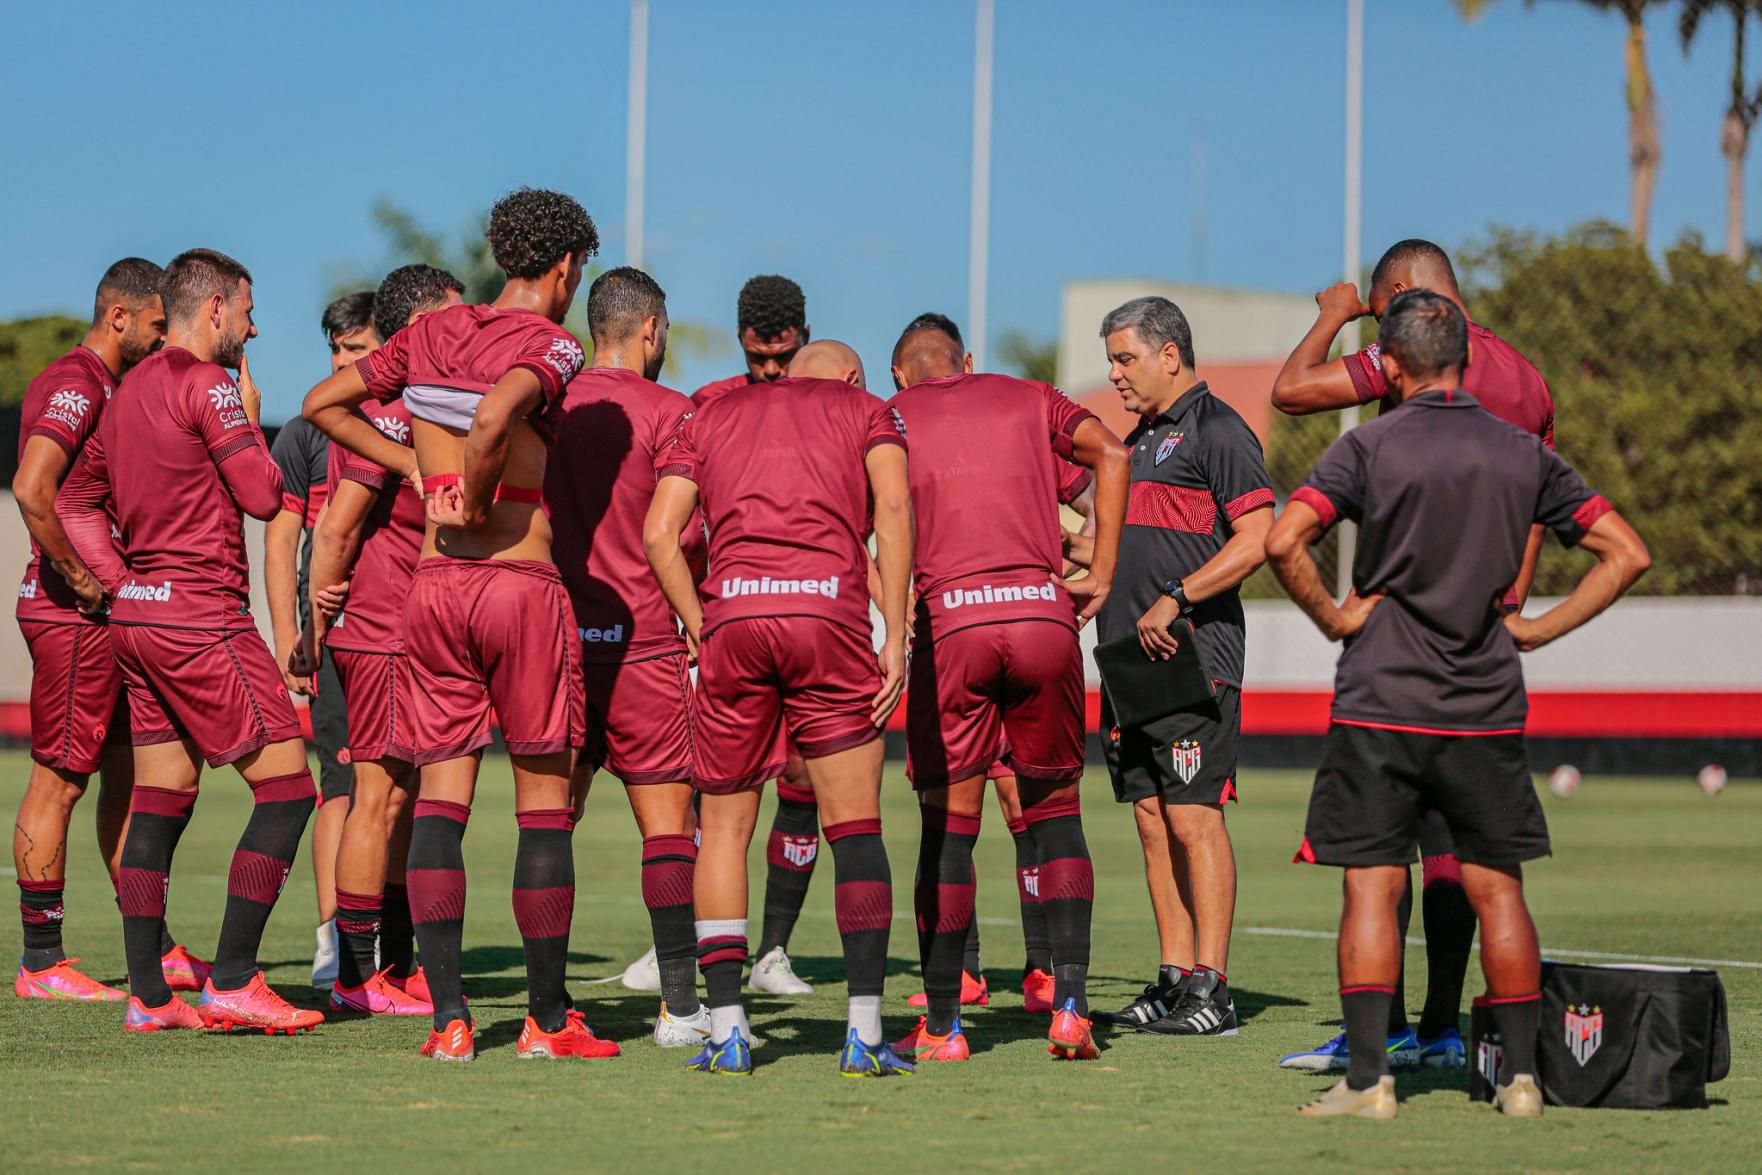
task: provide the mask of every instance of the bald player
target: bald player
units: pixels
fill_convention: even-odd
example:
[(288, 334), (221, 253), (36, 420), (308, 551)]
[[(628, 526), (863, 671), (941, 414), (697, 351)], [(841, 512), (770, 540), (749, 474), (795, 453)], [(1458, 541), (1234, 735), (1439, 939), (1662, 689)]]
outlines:
[[(850, 999), (840, 1072), (854, 1078), (911, 1072), (882, 1038), (881, 1007), (892, 906), (891, 874), (880, 832), (881, 726), (898, 703), (905, 679), (905, 628), (913, 539), (903, 431), (897, 413), (865, 390), (862, 364), (848, 346), (813, 343), (796, 355), (787, 378), (767, 386), (735, 389), (684, 421), (655, 458), (658, 482), (643, 534), (649, 561), (699, 660), (694, 784), (702, 795), (695, 893), (698, 951), (712, 1021), (710, 1040), (689, 1066), (703, 1073), (750, 1073), (750, 1036), (739, 985), (748, 942), (746, 856), (757, 817), (760, 789), (784, 767), (785, 726), (802, 754), (836, 864), (835, 902)], [(709, 571), (701, 603), (679, 536), (700, 501), (710, 536)], [(867, 534), (871, 512), (885, 636), (877, 660), (869, 611)]]
[[(1405, 239), (1389, 247), (1373, 270), (1367, 305), (1352, 283), (1339, 283), (1316, 295), (1319, 310), (1316, 322), (1288, 358), (1273, 386), (1272, 403), (1287, 414), (1302, 415), (1376, 401), (1386, 413), (1402, 403), (1384, 374), (1379, 343), (1337, 359), (1328, 358), (1334, 340), (1346, 323), (1368, 315), (1380, 321), (1393, 298), (1411, 289), (1436, 291), (1468, 315), (1449, 256), (1429, 240)], [(1394, 1066), (1463, 1067), (1466, 1053), (1458, 1028), (1461, 997), (1476, 925), (1447, 828), (1436, 813), (1428, 813), (1422, 823), (1422, 904), (1428, 967), (1427, 995), (1416, 1035), (1406, 1016), (1403, 970), (1390, 1011), (1388, 1046)], [(1468, 323), (1468, 364), (1461, 382), (1487, 411), (1554, 446), (1554, 405), (1544, 377), (1513, 346), (1470, 319)], [(1345, 1033), (1319, 1046), (1284, 1057), (1283, 1067), (1309, 1071), (1338, 1071), (1347, 1065)], [(1503, 600), (1508, 613), (1520, 611), (1534, 577), (1546, 528), (1532, 526), (1517, 577)], [(1405, 939), (1412, 903), (1411, 885), (1400, 909), (1401, 933)]]

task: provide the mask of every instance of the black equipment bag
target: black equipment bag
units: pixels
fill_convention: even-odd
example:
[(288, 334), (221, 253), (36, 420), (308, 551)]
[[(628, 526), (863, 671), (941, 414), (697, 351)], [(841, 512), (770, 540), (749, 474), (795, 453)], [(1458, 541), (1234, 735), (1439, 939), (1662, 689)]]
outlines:
[[(1724, 1079), (1731, 1065), (1725, 994), (1717, 972), (1702, 969), (1625, 965), (1579, 965), (1545, 961), (1537, 1057), (1543, 1096), (1548, 1105), (1637, 1109), (1706, 1108), (1706, 1084)], [(1490, 1009), (1477, 1000), (1471, 1014), (1470, 1098), (1491, 1101), (1502, 1052)]]

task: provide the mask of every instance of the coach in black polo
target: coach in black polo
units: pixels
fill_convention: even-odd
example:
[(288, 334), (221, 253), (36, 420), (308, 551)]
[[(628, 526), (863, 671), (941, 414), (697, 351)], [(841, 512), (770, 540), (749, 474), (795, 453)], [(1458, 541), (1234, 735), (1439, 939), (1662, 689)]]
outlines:
[[(1401, 952), (1396, 910), (1417, 850), (1421, 808), (1442, 814), (1457, 848), (1465, 891), (1481, 922), (1481, 959), (1504, 1056), (1496, 1067), (1496, 1105), (1508, 1115), (1531, 1117), (1542, 1113), (1535, 1063), (1541, 961), (1534, 927), (1524, 901), (1521, 864), (1549, 853), (1548, 832), (1529, 771), (1523, 737), (1527, 706), (1519, 655), (1563, 636), (1612, 604), (1650, 564), (1644, 543), (1540, 438), (1493, 417), (1461, 386), (1469, 336), (1461, 310), (1440, 294), (1417, 289), (1392, 300), (1382, 320), (1380, 365), (1401, 404), (1336, 441), (1290, 501), (1267, 541), (1267, 553), (1290, 596), (1330, 639), (1347, 641), (1338, 665), (1332, 717), (1310, 804), (1300, 859), (1346, 868), (1338, 963), (1350, 1064), (1345, 1079), (1301, 1113), (1393, 1118), (1397, 1101), (1385, 1049), (1386, 1023)], [(1567, 598), (1539, 618), (1525, 619), (1501, 607), (1535, 523), (1599, 560)], [(1337, 607), (1321, 582), (1308, 547), (1341, 517), (1360, 523), (1351, 594)]]
[(1118, 729), (1104, 691), (1102, 719), (1109, 770), (1117, 800), (1134, 805), (1161, 950), (1160, 974), (1140, 998), (1102, 1021), (1171, 1035), (1235, 1035), (1238, 1022), (1225, 980), (1236, 893), (1236, 867), (1222, 809), (1234, 796), (1245, 637), (1238, 585), (1262, 565), (1274, 500), (1258, 441), (1241, 417), (1197, 378), (1190, 327), (1178, 306), (1164, 297), (1145, 297), (1128, 302), (1106, 316), (1101, 330), (1110, 364), (1109, 379), (1141, 422), (1126, 440), (1131, 450), (1131, 490), (1112, 591), (1097, 619), (1102, 643), (1136, 633), (1148, 656), (1170, 656), (1176, 647), (1168, 626), (1185, 615), (1191, 622), (1216, 695), (1202, 710), (1177, 714), (1138, 728)]

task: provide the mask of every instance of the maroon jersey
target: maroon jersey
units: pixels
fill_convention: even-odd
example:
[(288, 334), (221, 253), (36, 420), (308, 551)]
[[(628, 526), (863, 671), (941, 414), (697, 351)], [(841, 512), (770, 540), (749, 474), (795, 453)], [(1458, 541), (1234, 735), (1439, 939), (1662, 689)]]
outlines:
[[(1463, 389), (1470, 391), (1488, 412), (1540, 438), (1550, 448), (1554, 448), (1554, 405), (1546, 381), (1520, 352), (1489, 330), (1472, 322), (1468, 324), (1470, 365), (1463, 372)], [(1346, 368), (1361, 403), (1381, 399), (1381, 411), (1390, 411), (1401, 402), (1388, 385), (1379, 361), (1380, 344), (1373, 345), (1346, 357)]]
[(241, 513), (265, 520), (280, 510), (283, 480), (259, 429), (245, 413), (238, 388), (229, 372), (178, 347), (167, 347), (142, 361), (129, 373), (80, 464), (85, 470), (75, 509), (91, 510), (90, 479), (107, 483), (128, 573), (115, 587), (112, 622), (214, 630), (254, 628), (249, 608), (249, 573)]
[[(547, 466), (543, 501), (553, 529), (553, 556), (568, 590), (577, 620), (584, 662), (601, 664), (643, 659), (683, 651), (685, 645), (674, 615), (648, 565), (642, 531), (656, 483), (655, 456), (692, 405), (685, 396), (623, 369), (589, 368), (572, 380), (563, 402), (557, 455)], [(694, 515), (684, 534), (701, 543), (702, 521)]]
[(935, 639), (973, 625), (1028, 619), (1052, 620), (1075, 628), (1074, 609), (1058, 579), (1063, 567), (1058, 504), (1062, 467), (1068, 468), (1074, 432), (1091, 414), (1050, 385), (993, 374), (969, 374), (927, 380), (899, 392), (892, 401), (911, 440), (910, 484), (917, 529), (914, 568), (919, 639)]
[[(328, 481), (331, 495), (342, 480), (356, 482), (376, 492), (364, 524), (344, 611), (327, 631), (326, 646), (339, 650), (379, 653), (403, 653), (403, 611), (424, 537), (426, 516), (423, 500), (408, 480), (363, 457), (335, 445), (330, 446)], [(382, 434), (407, 447), (410, 442), (410, 411), (400, 398), (385, 404), (366, 403), (361, 410)]]
[[(102, 358), (82, 344), (44, 369), (28, 386), (21, 407), (18, 453), (21, 461), (29, 438), (43, 435), (58, 444), (73, 460), (95, 432), (101, 415), (114, 390), (115, 380)], [(30, 544), (30, 556), (18, 592), (17, 616), (20, 620), (89, 625), (96, 622), (77, 610), (77, 598), (57, 570), (42, 565), (41, 554), (33, 538)]]
[(714, 401), (728, 392), (755, 382), (746, 372), (738, 375), (715, 381), (700, 388), (692, 394), (691, 399), (694, 410), (700, 411)]
[(877, 445), (907, 443), (899, 414), (873, 394), (837, 380), (787, 378), (728, 392), (683, 421), (654, 459), (658, 477), (681, 476), (696, 482), (709, 534), (709, 575), (703, 586), (706, 633), (728, 620), (798, 615), (825, 619), (870, 633), (866, 540), (870, 510), (865, 454)]
[(1056, 463), (1057, 475), (1057, 497), (1060, 504), (1071, 505), (1085, 493), (1093, 483), (1093, 477), (1089, 470), (1067, 460)]
[(483, 305), (457, 305), (425, 316), (395, 334), (387, 343), (355, 364), (371, 396), (386, 402), (402, 395), (414, 417), (460, 429), (468, 429), (479, 399), (512, 370), (523, 367), (536, 375), (543, 390), (543, 401), (526, 419), (548, 445), (554, 440), (557, 414), (565, 387), (581, 368), (584, 358), (582, 347), (563, 327), (534, 312)]

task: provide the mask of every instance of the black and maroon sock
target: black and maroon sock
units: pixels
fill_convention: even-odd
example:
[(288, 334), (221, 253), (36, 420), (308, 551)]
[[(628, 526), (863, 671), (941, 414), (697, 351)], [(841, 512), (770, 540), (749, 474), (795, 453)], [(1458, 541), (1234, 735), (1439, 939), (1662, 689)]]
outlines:
[(1007, 825), (1015, 845), (1019, 900), (1025, 952), (1024, 974), (1036, 970), (1051, 973), (1051, 952), (1044, 915), (1041, 909), (1037, 892), (1039, 882), (1037, 849), (1025, 820), (1018, 818)]
[(975, 981), (982, 981), (984, 977), (981, 949), (981, 940), (976, 913), (969, 921), (969, 927), (964, 941), (962, 960), (962, 969), (965, 974), (972, 976)]
[(1067, 999), (1074, 1000), (1078, 1015), (1087, 1015), (1086, 983), (1090, 957), (1094, 880), (1093, 867), (1082, 826), (1079, 798), (1074, 796), (1027, 805), (1023, 815), (1037, 850), (1039, 903), (1047, 929), (1055, 985), (1053, 1007), (1062, 1008)]
[(646, 837), (642, 844), (641, 873), (642, 896), (649, 913), (661, 985), (661, 994), (671, 1014), (688, 1016), (696, 1013), (700, 1005), (696, 987), (697, 949), (693, 894), (697, 848), (690, 834), (668, 834)]
[(848, 994), (851, 998), (882, 996), (884, 988), (887, 950), (892, 920), (892, 891), (890, 867), (881, 834), (881, 822), (878, 817), (848, 821), (826, 827), (824, 832), (835, 858), (835, 913), (843, 948)]
[(817, 860), (819, 845), (818, 810), (812, 790), (778, 781), (778, 803), (767, 845), (767, 877), (762, 928), (757, 957), (762, 958), (773, 949), (787, 946), (804, 904)]
[(1391, 1037), (1405, 1034), (1410, 1028), (1405, 1005), (1405, 963), (1407, 938), (1410, 928), (1413, 903), (1413, 892), (1411, 882), (1411, 869), (1407, 869), (1408, 875), (1402, 896), (1397, 906), (1397, 921), (1399, 952), (1397, 976), (1390, 1004), (1387, 1032)]
[(1483, 997), (1477, 1002), (1490, 1008), (1503, 1052), (1499, 1067), (1499, 1084), (1508, 1085), (1513, 1077), (1520, 1075), (1537, 1076), (1536, 1060), (1541, 1002), (1541, 994), (1537, 992), (1513, 997)]
[(519, 837), (515, 860), (513, 903), (516, 923), (522, 937), (528, 982), (528, 1013), (542, 1031), (555, 1032), (563, 1028), (569, 1004), (565, 991), (567, 951), (576, 894), (572, 845), (573, 816), (569, 808), (533, 810), (517, 814)]
[(1363, 984), (1342, 986), (1340, 992), (1348, 1054), (1347, 1087), (1355, 1092), (1369, 1089), (1390, 1072), (1386, 1041), (1388, 1005), (1394, 994), (1393, 985)]
[(161, 955), (167, 954), (177, 946), (176, 941), (170, 933), (168, 927), (162, 921), (160, 933), (160, 941)]
[[(981, 823), (980, 818), (926, 806), (920, 808), (922, 824), (920, 848), (914, 892), (921, 965), (927, 1002), (927, 1030), (934, 1035), (948, 1034), (959, 1014), (964, 950), (973, 923), (975, 887), (973, 853)], [(836, 843), (840, 874), (839, 893), (843, 894), (843, 851)]]
[(408, 978), (415, 972), (415, 953), (414, 934), (408, 890), (403, 882), (388, 883), (384, 887), (379, 938), (379, 966), (399, 981)]
[(335, 921), (339, 949), (337, 985), (344, 988), (358, 988), (375, 973), (376, 946), (383, 927), (383, 895), (350, 892), (338, 888)]
[(161, 947), (171, 865), (176, 846), (190, 820), (198, 795), (195, 790), (179, 791), (136, 785), (131, 795), (129, 827), (122, 854), (118, 885), (118, 904), (122, 917), (131, 993), (149, 1007), (162, 1007), (172, 997), (161, 970)]
[(23, 954), (20, 965), (27, 970), (38, 971), (53, 966), (66, 958), (62, 940), (62, 927), (64, 916), (64, 880), (29, 881), (20, 879), (18, 885), (20, 892), (20, 908), (23, 936)]
[(229, 868), (227, 902), (210, 980), (216, 990), (235, 990), (249, 983), (258, 970), (257, 955), (263, 931), (297, 855), (299, 844), (316, 802), (316, 789), (309, 770), (250, 783), (254, 806)]
[(1462, 885), (1460, 863), (1453, 855), (1428, 857), (1423, 861), (1422, 915), (1426, 941), (1428, 984), (1418, 1032), (1424, 1040), (1434, 1040), (1448, 1029), (1458, 1028), (1464, 986), (1477, 925), (1476, 915)]
[(727, 1043), (735, 1028), (742, 1028), (742, 1035), (750, 1039), (750, 1030), (746, 1026), (741, 983), (748, 948), (747, 919), (698, 920), (694, 924), (697, 963), (705, 982), (704, 1005), (710, 1010), (712, 1021), (711, 1042), (718, 1044)]
[(470, 814), (470, 806), (448, 801), (418, 799), (415, 804), (412, 835), (406, 872), (406, 884), (412, 920), (433, 1000), (435, 1029), (443, 1030), (451, 1019), (470, 1020), (463, 997), (461, 972), (462, 926), (467, 890), (461, 843)]

